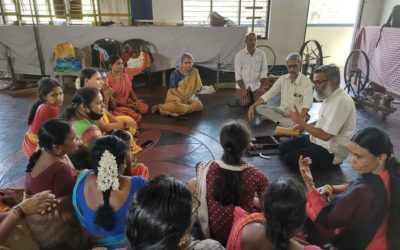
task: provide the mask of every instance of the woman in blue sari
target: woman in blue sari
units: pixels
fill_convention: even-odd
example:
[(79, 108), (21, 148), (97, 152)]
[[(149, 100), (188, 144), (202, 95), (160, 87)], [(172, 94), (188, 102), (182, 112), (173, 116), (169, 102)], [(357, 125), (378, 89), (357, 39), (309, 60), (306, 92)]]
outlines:
[(125, 169), (125, 159), (128, 153), (128, 145), (116, 136), (109, 135), (100, 137), (96, 140), (92, 149), (90, 157), (93, 166), (93, 170), (84, 170), (79, 176), (73, 191), (73, 204), (78, 218), (83, 228), (87, 230), (91, 237), (92, 241), (94, 247), (105, 247), (108, 249), (115, 249), (128, 247), (125, 232), (125, 218), (127, 209), (137, 189), (146, 182), (145, 178), (138, 176), (127, 177), (122, 175)]

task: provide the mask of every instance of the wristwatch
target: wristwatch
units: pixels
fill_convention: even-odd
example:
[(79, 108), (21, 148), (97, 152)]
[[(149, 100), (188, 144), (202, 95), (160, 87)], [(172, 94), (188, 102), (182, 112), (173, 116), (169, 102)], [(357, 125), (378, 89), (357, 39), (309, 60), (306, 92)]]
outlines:
[(25, 217), (25, 213), (21, 206), (17, 205), (13, 207), (13, 210), (21, 219)]

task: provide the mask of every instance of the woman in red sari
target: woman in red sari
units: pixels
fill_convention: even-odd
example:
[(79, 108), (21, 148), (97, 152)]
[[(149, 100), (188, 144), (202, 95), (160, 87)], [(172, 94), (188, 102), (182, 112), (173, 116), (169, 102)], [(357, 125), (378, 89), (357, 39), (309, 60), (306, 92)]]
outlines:
[(112, 110), (112, 114), (116, 116), (125, 115), (131, 116), (135, 121), (139, 123), (141, 121), (142, 115), (148, 111), (148, 105), (143, 102), (143, 100), (138, 99), (132, 88), (132, 77), (122, 72), (124, 67), (123, 62), (121, 58), (117, 56), (110, 56), (109, 61), (110, 66), (111, 70), (107, 75), (107, 81), (110, 87), (114, 89), (113, 98), (116, 103), (116, 107)]
[[(307, 206), (306, 211), (308, 216), (314, 224), (319, 234), (317, 238), (330, 242), (337, 248), (353, 250), (364, 249), (370, 250), (377, 249), (383, 250), (390, 249), (400, 249), (400, 218), (399, 214), (400, 208), (400, 166), (393, 154), (393, 146), (387, 134), (375, 128), (366, 128), (356, 133), (352, 138), (348, 147), (350, 152), (350, 161), (352, 166), (360, 175), (355, 181), (344, 185), (326, 185), (318, 189), (315, 187), (310, 169), (311, 159), (300, 157), (299, 161), (300, 171), (307, 188)], [(331, 199), (332, 194), (336, 195)]]
[(298, 181), (289, 177), (282, 177), (272, 183), (268, 189), (264, 199), (264, 213), (255, 213), (249, 214), (240, 207), (235, 207), (234, 214), (234, 222), (226, 248), (228, 250), (294, 250), (319, 250), (320, 248), (316, 246), (309, 245), (305, 242), (294, 237), (295, 232), (303, 223), (306, 216), (305, 211), (306, 198), (304, 189)]

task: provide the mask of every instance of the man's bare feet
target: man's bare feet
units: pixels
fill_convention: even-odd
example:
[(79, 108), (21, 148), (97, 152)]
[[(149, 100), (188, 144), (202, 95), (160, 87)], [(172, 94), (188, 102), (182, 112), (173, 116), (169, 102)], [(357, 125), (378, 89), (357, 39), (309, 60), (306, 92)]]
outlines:
[(159, 110), (159, 105), (153, 105), (151, 109), (151, 111), (153, 114), (158, 112)]

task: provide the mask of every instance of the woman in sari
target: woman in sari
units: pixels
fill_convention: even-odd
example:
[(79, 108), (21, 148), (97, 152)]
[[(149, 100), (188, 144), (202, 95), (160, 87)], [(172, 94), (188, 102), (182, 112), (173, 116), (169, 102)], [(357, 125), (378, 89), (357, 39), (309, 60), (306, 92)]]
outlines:
[[(116, 116), (116, 117), (109, 112), (108, 107), (113, 106), (114, 101), (112, 97), (114, 90), (108, 85), (106, 81), (103, 81), (102, 73), (101, 73), (94, 68), (89, 67), (81, 71), (81, 75), (79, 79), (76, 83), (76, 88), (78, 89), (84, 87), (95, 88), (99, 90), (103, 96), (103, 100), (105, 108), (102, 118), (98, 122), (99, 127), (103, 133), (107, 133), (114, 129), (128, 129), (132, 136), (135, 136), (136, 132), (137, 123), (129, 116), (124, 115), (122, 116)], [(134, 142), (136, 141), (132, 140), (133, 151), (131, 152), (134, 154), (138, 153), (142, 149)]]
[(110, 87), (114, 90), (113, 95), (113, 99), (116, 103), (116, 107), (111, 110), (113, 115), (118, 116), (123, 115), (127, 115), (133, 118), (136, 122), (140, 123), (142, 118), (142, 114), (146, 113), (148, 109), (148, 105), (143, 102), (143, 100), (138, 99), (132, 88), (132, 77), (131, 77), (123, 72), (124, 67), (123, 62), (121, 58), (117, 56), (110, 56), (109, 63), (111, 70), (107, 75), (107, 81)]
[(80, 139), (81, 143), (79, 150), (73, 154), (69, 155), (76, 169), (90, 168), (89, 158), (89, 151), (94, 139), (102, 135), (102, 133), (98, 126), (98, 122), (103, 116), (105, 108), (103, 101), (103, 98), (99, 90), (95, 88), (91, 88), (83, 87), (85, 88), (78, 89), (72, 99), (70, 107), (67, 108), (64, 115), (66, 119), (70, 120), (72, 122), (72, 126), (75, 128), (77, 137)]
[(131, 249), (140, 250), (156, 249), (183, 250), (223, 250), (224, 248), (216, 241), (210, 239), (201, 241), (192, 240), (191, 233), (192, 197), (191, 193), (187, 186), (181, 181), (173, 177), (161, 175), (154, 178), (140, 188), (137, 193), (136, 198), (132, 203), (128, 209), (126, 220), (127, 231), (126, 233), (130, 243)]
[(161, 115), (180, 116), (197, 111), (201, 111), (203, 108), (203, 104), (200, 100), (195, 94), (202, 88), (202, 82), (199, 73), (197, 69), (193, 67), (193, 62), (194, 60), (192, 54), (184, 53), (181, 58), (181, 63), (179, 67), (172, 72), (170, 79), (170, 84), (164, 104), (157, 104), (152, 107), (152, 113), (160, 112)]
[[(246, 163), (242, 159), (243, 152), (248, 148), (250, 141), (250, 129), (243, 121), (233, 121), (225, 124), (221, 130), (220, 135), (220, 141), (224, 151), (222, 159), (208, 162), (200, 162), (197, 166), (197, 171), (196, 178), (191, 180), (189, 184), (194, 197), (200, 201), (200, 205), (197, 214), (201, 226), (201, 230), (205, 237), (215, 239), (225, 246), (233, 223), (233, 212), (235, 206), (239, 206), (249, 213), (260, 211), (263, 201), (264, 193), (268, 185), (268, 180), (264, 173), (256, 167)], [(259, 199), (255, 199), (255, 193)]]
[(101, 137), (96, 140), (91, 151), (90, 156), (92, 164), (92, 170), (85, 170), (80, 174), (73, 191), (72, 203), (75, 209), (76, 215), (82, 226), (89, 232), (94, 247), (105, 247), (109, 249), (127, 248), (127, 241), (125, 231), (125, 221), (127, 210), (138, 188), (147, 182), (143, 177), (139, 176), (126, 177), (122, 175), (126, 167), (125, 163), (128, 149), (128, 145), (116, 136), (107, 135)]
[(39, 100), (34, 103), (31, 109), (28, 120), (29, 130), (26, 132), (22, 147), (25, 155), (29, 160), (29, 158), (37, 148), (38, 140), (38, 132), (41, 125), (48, 120), (59, 117), (60, 108), (62, 104), (64, 97), (62, 86), (58, 82), (58, 81), (52, 78), (43, 78), (38, 83), (38, 94)]
[(26, 170), (25, 189), (26, 196), (31, 196), (44, 191), (48, 190), (61, 200), (57, 210), (48, 215), (33, 215), (26, 217), (26, 221), (34, 239), (38, 243), (41, 248), (54, 247), (64, 244), (70, 244), (70, 246), (76, 246), (80, 244), (79, 237), (80, 232), (79, 225), (75, 219), (71, 202), (71, 196), (78, 172), (73, 166), (67, 155), (74, 153), (78, 148), (78, 143), (75, 130), (68, 121), (60, 119), (52, 119), (43, 124), (39, 130), (38, 136), (40, 149), (31, 156)]
[(350, 152), (350, 161), (352, 166), (360, 175), (356, 180), (348, 184), (340, 185), (326, 185), (318, 189), (315, 187), (310, 169), (311, 159), (300, 157), (299, 162), (300, 171), (307, 188), (307, 214), (319, 234), (309, 241), (317, 239), (324, 243), (329, 242), (338, 249), (367, 250), (378, 249), (382, 250), (391, 249), (400, 249), (400, 218), (399, 214), (400, 208), (400, 165), (393, 154), (393, 146), (387, 134), (375, 128), (366, 128), (356, 133), (352, 138), (348, 148)]
[(264, 202), (264, 213), (254, 213), (250, 214), (239, 207), (235, 207), (234, 214), (234, 222), (227, 245), (227, 250), (319, 250), (319, 247), (309, 245), (304, 242), (293, 237), (295, 232), (304, 222), (306, 216), (305, 209), (306, 200), (304, 188), (297, 180), (289, 177), (282, 177), (270, 185), (265, 195)]
[(127, 144), (129, 145), (129, 148), (128, 153), (126, 157), (126, 168), (124, 174), (125, 175), (131, 176), (135, 176), (139, 175), (144, 177), (145, 179), (149, 179), (150, 175), (149, 174), (149, 168), (142, 163), (138, 163), (134, 154), (132, 154), (133, 149), (132, 140), (132, 135), (128, 132), (124, 130), (113, 130), (108, 133), (108, 135), (112, 135), (116, 136), (122, 140)]

